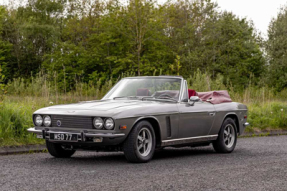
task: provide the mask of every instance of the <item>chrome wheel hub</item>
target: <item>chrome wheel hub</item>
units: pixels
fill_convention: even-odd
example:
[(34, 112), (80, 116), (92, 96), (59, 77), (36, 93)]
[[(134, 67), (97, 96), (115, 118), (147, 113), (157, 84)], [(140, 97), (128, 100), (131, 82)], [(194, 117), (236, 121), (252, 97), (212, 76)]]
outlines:
[(145, 128), (142, 128), (139, 133), (138, 135), (137, 142), (137, 149), (140, 155), (142, 156), (146, 156), (150, 153), (152, 146), (153, 142), (152, 144), (152, 135), (149, 129)]
[(225, 126), (224, 131), (224, 142), (226, 146), (226, 147), (230, 148), (234, 145), (235, 139), (235, 132), (234, 127), (230, 124), (229, 124)]

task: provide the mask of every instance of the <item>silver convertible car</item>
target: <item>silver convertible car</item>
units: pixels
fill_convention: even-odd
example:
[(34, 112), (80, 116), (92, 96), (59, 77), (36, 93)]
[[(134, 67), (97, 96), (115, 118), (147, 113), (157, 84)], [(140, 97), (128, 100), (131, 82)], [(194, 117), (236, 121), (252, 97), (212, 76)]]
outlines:
[(188, 146), (206, 146), (212, 144), (216, 152), (229, 153), (233, 151), (236, 145), (238, 135), (242, 134), (247, 124), (247, 108), (244, 104), (232, 102), (227, 91), (204, 92), (204, 93), (188, 89), (187, 83), (185, 79), (179, 76), (158, 76), (156, 77), (128, 77), (121, 80), (100, 100), (87, 101), (74, 104), (59, 105), (43, 108), (36, 111), (33, 115), (33, 120), (35, 127), (29, 128), (28, 131), (37, 134), (38, 138), (45, 139), (47, 148), (50, 154), (55, 157), (70, 157), (78, 150), (111, 151), (123, 151), (126, 158), (129, 162), (147, 162), (152, 159), (156, 149), (173, 146), (175, 147)]

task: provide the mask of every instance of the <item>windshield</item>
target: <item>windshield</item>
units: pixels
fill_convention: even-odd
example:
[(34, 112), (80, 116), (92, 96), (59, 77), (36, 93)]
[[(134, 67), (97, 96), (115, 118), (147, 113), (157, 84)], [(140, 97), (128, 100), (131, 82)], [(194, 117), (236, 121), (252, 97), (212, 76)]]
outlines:
[(131, 98), (141, 98), (164, 99), (170, 99), (178, 101), (179, 95), (180, 95), (181, 79), (173, 78), (155, 78), (151, 77), (149, 78), (127, 78), (123, 79), (114, 86), (111, 91), (106, 94), (103, 98), (104, 99), (110, 99)]

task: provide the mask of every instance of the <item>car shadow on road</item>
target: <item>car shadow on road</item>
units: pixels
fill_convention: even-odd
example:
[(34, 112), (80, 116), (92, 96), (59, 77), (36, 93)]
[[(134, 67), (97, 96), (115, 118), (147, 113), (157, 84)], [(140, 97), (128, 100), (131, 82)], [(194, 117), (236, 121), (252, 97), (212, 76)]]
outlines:
[(187, 147), (183, 147), (181, 148), (167, 148), (160, 150), (156, 152), (153, 158), (153, 160), (162, 160), (174, 158), (181, 158), (194, 156), (195, 157), (201, 155), (205, 155), (216, 154), (212, 148), (210, 147), (201, 147), (195, 148)]
[[(72, 157), (67, 159), (63, 159), (50, 157), (45, 158), (45, 162), (48, 163), (64, 163), (73, 165), (74, 164), (78, 164), (78, 165), (82, 163), (86, 165), (101, 164), (106, 164), (110, 165), (122, 163), (127, 163), (127, 162), (124, 156), (123, 152), (78, 152)], [(185, 147), (181, 148), (165, 148), (161, 150), (155, 152), (154, 156), (152, 160), (153, 162), (158, 161), (189, 157), (195, 157), (205, 155), (215, 154), (214, 150), (210, 147), (202, 147), (196, 148)]]

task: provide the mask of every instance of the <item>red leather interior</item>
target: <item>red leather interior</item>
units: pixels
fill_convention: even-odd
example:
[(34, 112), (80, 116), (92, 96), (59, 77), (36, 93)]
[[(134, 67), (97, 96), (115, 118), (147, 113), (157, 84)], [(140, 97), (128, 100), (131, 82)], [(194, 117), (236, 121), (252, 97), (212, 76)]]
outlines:
[(141, 89), (137, 89), (136, 95), (139, 96), (149, 96), (149, 89), (145, 88), (139, 88)]
[(190, 98), (192, 96), (197, 96), (197, 92), (195, 90), (189, 89), (188, 90), (188, 97)]

